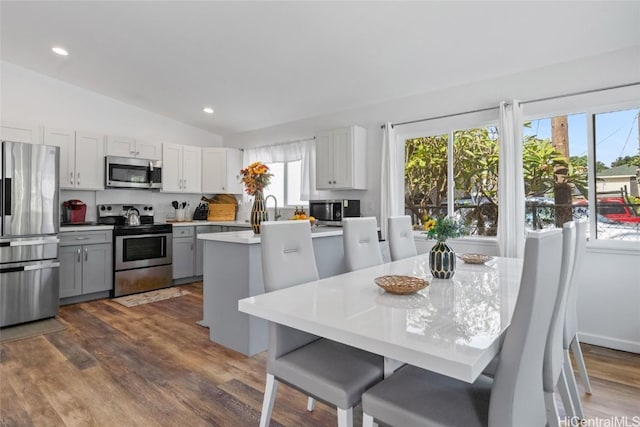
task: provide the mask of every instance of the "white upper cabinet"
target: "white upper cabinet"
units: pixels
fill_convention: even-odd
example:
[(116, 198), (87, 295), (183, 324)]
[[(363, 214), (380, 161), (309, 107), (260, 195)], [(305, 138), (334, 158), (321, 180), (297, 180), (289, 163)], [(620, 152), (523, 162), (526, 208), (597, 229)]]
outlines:
[(60, 188), (65, 189), (104, 190), (104, 135), (61, 129), (45, 128), (44, 137), (44, 145), (52, 145), (60, 147)]
[(202, 175), (202, 165), (201, 161), (202, 151), (201, 147), (167, 143), (162, 143), (162, 150), (163, 165), (162, 174), (162, 192), (187, 193), (201, 193)]
[(234, 149), (219, 147), (207, 147), (202, 149), (202, 192), (206, 194), (228, 193), (231, 194), (242, 194), (243, 190), (242, 184), (240, 181), (240, 170), (242, 167), (242, 151)]
[(366, 190), (366, 129), (356, 126), (319, 132), (316, 137), (316, 189), (321, 190)]
[(162, 148), (160, 143), (156, 143), (138, 140), (133, 138), (108, 135), (107, 138), (107, 155), (111, 156), (130, 157), (153, 160), (160, 160), (162, 157)]
[(162, 160), (162, 145), (159, 143), (150, 142), (148, 141), (136, 140), (136, 157), (143, 159), (156, 160)]
[(100, 190), (104, 189), (104, 182), (105, 178), (104, 169), (105, 165), (104, 146), (104, 135), (100, 134), (78, 131), (76, 134), (75, 157), (75, 168), (77, 177), (75, 189), (91, 189)]
[(5, 141), (39, 144), (42, 142), (40, 135), (40, 127), (33, 125), (24, 124), (2, 121), (0, 124), (0, 140)]

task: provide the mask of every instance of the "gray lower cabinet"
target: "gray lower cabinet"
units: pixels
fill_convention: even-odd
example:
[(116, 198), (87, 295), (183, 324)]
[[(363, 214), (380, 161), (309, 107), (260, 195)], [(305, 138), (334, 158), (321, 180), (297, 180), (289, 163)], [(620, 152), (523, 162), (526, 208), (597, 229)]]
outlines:
[(225, 232), (240, 231), (248, 231), (252, 229), (249, 227), (245, 227), (229, 226), (225, 226)]
[(250, 230), (246, 227), (235, 227), (215, 225), (200, 225), (198, 226), (185, 226), (173, 227), (173, 279), (175, 280), (201, 276), (203, 275), (203, 241), (197, 239), (197, 234), (214, 233), (228, 231), (235, 231)]
[(173, 280), (195, 276), (195, 264), (194, 260), (195, 252), (195, 242), (194, 227), (174, 227), (173, 232)]
[[(112, 287), (112, 254), (111, 231), (107, 232), (74, 232), (61, 234), (60, 253), (60, 297), (65, 298), (105, 291), (110, 291)], [(81, 242), (85, 244), (77, 244)]]
[(197, 236), (199, 234), (222, 232), (222, 226), (210, 225), (212, 226), (196, 226), (196, 242), (195, 263), (195, 276), (203, 276), (203, 264), (204, 244), (203, 240), (198, 240)]

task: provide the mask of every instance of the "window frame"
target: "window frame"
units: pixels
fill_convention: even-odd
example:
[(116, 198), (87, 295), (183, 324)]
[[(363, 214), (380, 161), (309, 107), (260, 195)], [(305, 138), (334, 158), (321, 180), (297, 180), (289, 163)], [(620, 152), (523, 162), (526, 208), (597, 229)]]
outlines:
[[(566, 115), (585, 114), (586, 118), (587, 154), (588, 158), (587, 167), (587, 182), (590, 189), (588, 196), (589, 230), (596, 230), (597, 224), (596, 199), (596, 168), (595, 115), (599, 114), (631, 109), (640, 109), (640, 101), (634, 100), (626, 100), (619, 102), (586, 102), (582, 100), (585, 96), (578, 95), (554, 100), (536, 102), (531, 104), (538, 104), (531, 113), (527, 115), (527, 107), (523, 108), (523, 122), (537, 120)], [(622, 253), (637, 252), (640, 248), (638, 242), (631, 240), (598, 239), (596, 233), (596, 237), (590, 236), (588, 244), (588, 248), (601, 249), (608, 251), (618, 251)], [(597, 94), (596, 99), (603, 95)], [(549, 105), (545, 109), (544, 105)]]
[[(586, 117), (587, 150), (588, 160), (588, 186), (595, 189), (595, 152), (594, 115), (597, 114), (629, 109), (640, 108), (640, 87), (616, 89), (524, 103), (522, 122), (558, 116), (584, 113)], [(452, 134), (456, 130), (496, 125), (499, 121), (499, 108), (464, 114), (405, 125), (396, 129), (396, 146), (403, 154), (405, 141), (409, 139), (435, 135), (450, 134), (449, 141), (453, 144)], [(591, 238), (587, 248), (606, 252), (635, 253), (640, 252), (640, 245), (635, 241), (614, 240)], [(454, 151), (448, 146), (448, 164), (447, 168), (448, 178), (448, 199), (447, 212), (452, 215), (453, 205), (448, 202), (453, 199), (450, 192), (454, 190), (452, 157)], [(596, 215), (595, 191), (590, 191), (588, 200), (590, 229), (595, 229)], [(479, 240), (496, 239), (496, 236), (466, 236), (465, 240)], [(404, 156), (400, 157), (397, 166), (404, 176)]]
[[(286, 209), (293, 208), (296, 206), (308, 206), (309, 201), (301, 201), (295, 205), (288, 204), (289, 199), (288, 188), (288, 181), (289, 177), (288, 164), (290, 163), (301, 162), (301, 167), (303, 166), (301, 158), (300, 160), (282, 161), (268, 162), (264, 163), (271, 168), (271, 165), (276, 164), (283, 164), (283, 192), (282, 190), (284, 200), (280, 207)], [(299, 194), (298, 199), (300, 198), (301, 194)]]
[[(454, 132), (461, 130), (495, 126), (499, 131), (499, 108), (494, 109), (491, 110), (466, 114), (418, 123), (420, 126), (412, 125), (396, 132), (396, 142), (402, 155), (398, 162), (402, 164), (399, 168), (402, 172), (402, 179), (404, 182), (404, 172), (405, 168), (404, 149), (406, 140), (423, 137), (442, 135), (448, 135), (447, 148), (447, 215), (452, 217), (455, 213), (455, 185), (453, 164), (454, 162)], [(496, 240), (498, 236), (473, 235), (463, 237), (466, 239)]]

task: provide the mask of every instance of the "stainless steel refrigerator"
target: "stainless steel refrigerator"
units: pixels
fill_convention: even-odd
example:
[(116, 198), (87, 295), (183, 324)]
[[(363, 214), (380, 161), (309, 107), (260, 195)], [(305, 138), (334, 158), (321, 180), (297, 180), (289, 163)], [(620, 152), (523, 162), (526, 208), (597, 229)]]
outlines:
[(51, 317), (57, 314), (59, 306), (59, 262), (58, 258), (59, 240), (59, 147), (20, 143), (2, 141), (0, 187), (0, 327)]

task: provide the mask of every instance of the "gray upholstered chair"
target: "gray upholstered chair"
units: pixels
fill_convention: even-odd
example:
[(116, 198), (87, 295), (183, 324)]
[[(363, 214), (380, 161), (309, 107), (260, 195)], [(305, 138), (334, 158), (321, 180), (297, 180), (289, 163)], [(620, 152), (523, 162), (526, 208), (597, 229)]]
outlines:
[(383, 260), (379, 245), (376, 217), (363, 217), (361, 218), (346, 218), (342, 220), (343, 228), (343, 239), (345, 262), (348, 271), (352, 271), (361, 269), (376, 265), (382, 264)]
[(564, 370), (568, 383), (573, 405), (574, 415), (584, 419), (584, 414), (581, 397), (578, 389), (570, 358), (569, 351), (572, 351), (577, 362), (578, 370), (587, 394), (591, 394), (591, 387), (580, 345), (578, 333), (577, 305), (579, 284), (576, 279), (576, 273), (580, 269), (582, 261), (586, 248), (586, 235), (588, 224), (586, 220), (576, 221), (576, 234), (575, 265), (573, 275), (573, 279), (569, 287), (569, 291), (567, 299), (566, 316), (564, 328), (563, 346), (564, 348)]
[(539, 427), (544, 425), (546, 421), (542, 379), (544, 350), (559, 285), (562, 249), (562, 232), (555, 229), (529, 233), (526, 240), (524, 262), (520, 286), (514, 313), (503, 344), (500, 360), (494, 380), (482, 375), (472, 385), (412, 366), (406, 366), (367, 391), (362, 397), (363, 417), (363, 426), (371, 427), (375, 419), (394, 426), (444, 426)]
[(569, 415), (573, 415), (573, 406), (563, 366), (564, 357), (563, 344), (563, 336), (566, 313), (566, 304), (569, 288), (574, 270), (574, 264), (576, 244), (576, 229), (574, 221), (563, 224), (562, 265), (558, 293), (554, 308), (545, 348), (543, 368), (543, 386), (547, 416), (547, 426), (552, 427), (559, 427), (559, 417), (555, 397), (556, 386), (561, 395), (565, 412)]
[(410, 216), (392, 216), (388, 218), (388, 238), (391, 260), (393, 261), (418, 255), (417, 252), (414, 240), (411, 218)]
[[(270, 322), (266, 383), (260, 425), (264, 427), (269, 425), (276, 394), (278, 382), (283, 382), (312, 397), (337, 407), (339, 427), (352, 426), (352, 408), (360, 401), (362, 392), (383, 378), (383, 358), (361, 350), (281, 325)], [(305, 221), (261, 222), (262, 267), (265, 291), (270, 292), (318, 279), (309, 224)], [(308, 409), (312, 410), (315, 401), (311, 399)]]

